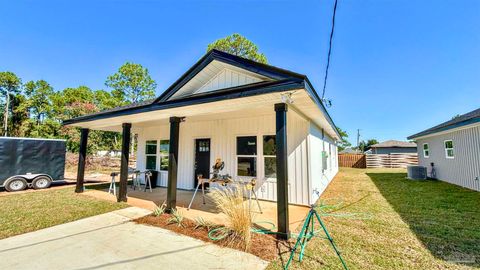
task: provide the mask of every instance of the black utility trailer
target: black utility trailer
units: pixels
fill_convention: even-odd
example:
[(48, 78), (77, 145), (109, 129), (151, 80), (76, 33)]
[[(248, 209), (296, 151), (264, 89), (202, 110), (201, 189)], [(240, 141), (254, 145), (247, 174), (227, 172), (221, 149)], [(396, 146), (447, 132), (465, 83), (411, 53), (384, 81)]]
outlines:
[(64, 180), (65, 159), (66, 147), (65, 140), (28, 138), (0, 137), (0, 187), (4, 187), (8, 191), (19, 191), (31, 187), (37, 189), (48, 188), (53, 181)]

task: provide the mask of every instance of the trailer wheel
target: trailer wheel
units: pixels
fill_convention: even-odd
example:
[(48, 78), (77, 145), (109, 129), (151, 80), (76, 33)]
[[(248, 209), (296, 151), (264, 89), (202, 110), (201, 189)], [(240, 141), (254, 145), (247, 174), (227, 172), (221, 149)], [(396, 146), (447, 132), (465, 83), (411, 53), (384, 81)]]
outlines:
[(26, 189), (27, 185), (27, 184), (26, 180), (20, 177), (14, 177), (10, 179), (9, 179), (5, 186), (5, 189), (10, 192), (19, 191)]
[(43, 189), (48, 188), (51, 184), (52, 180), (47, 176), (39, 176), (35, 178), (34, 179), (32, 182), (32, 187), (35, 189)]

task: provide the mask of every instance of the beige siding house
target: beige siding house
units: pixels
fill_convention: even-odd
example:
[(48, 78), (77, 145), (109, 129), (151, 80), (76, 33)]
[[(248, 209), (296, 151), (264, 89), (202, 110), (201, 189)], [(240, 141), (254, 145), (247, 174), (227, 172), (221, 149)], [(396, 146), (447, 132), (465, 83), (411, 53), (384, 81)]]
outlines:
[(417, 141), (418, 149), (419, 165), (427, 167), (429, 176), (435, 178), (471, 189), (480, 191), (480, 109), (478, 109), (411, 136), (407, 139), (413, 139)]

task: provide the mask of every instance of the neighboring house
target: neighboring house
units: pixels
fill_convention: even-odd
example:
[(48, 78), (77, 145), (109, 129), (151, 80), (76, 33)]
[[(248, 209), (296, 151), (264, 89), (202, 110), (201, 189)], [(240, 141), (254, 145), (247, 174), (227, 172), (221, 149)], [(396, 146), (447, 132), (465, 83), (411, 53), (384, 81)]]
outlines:
[(457, 117), (429, 129), (413, 135), (407, 138), (416, 140), (418, 146), (419, 164), (428, 168), (429, 176), (432, 176), (432, 163), (436, 171), (434, 177), (447, 182), (475, 190), (480, 191), (480, 109), (478, 109)]
[(395, 140), (388, 140), (386, 141), (372, 145), (370, 151), (371, 149), (370, 154), (388, 154), (403, 153), (408, 154), (417, 153), (417, 144), (412, 142), (399, 141)]
[[(129, 139), (131, 132), (138, 134), (137, 166), (139, 170), (151, 169), (160, 171), (160, 185), (168, 188), (167, 209), (175, 207), (176, 189), (195, 189), (198, 173), (208, 178), (217, 157), (225, 162), (223, 173), (231, 175), (235, 179), (248, 181), (256, 177), (258, 195), (260, 199), (277, 201), (279, 230), (284, 232), (285, 214), (288, 210), (287, 203), (306, 205), (314, 203), (312, 193), (315, 189), (322, 193), (338, 171), (337, 149), (336, 142), (341, 139), (339, 133), (308, 78), (304, 75), (252, 61), (212, 49), (161, 95), (156, 99), (113, 109), (64, 121), (64, 125), (82, 128), (83, 135), (81, 142), (85, 144), (89, 129), (111, 131), (122, 131), (124, 135), (122, 155), (128, 157)], [(126, 183), (127, 172), (124, 157), (120, 182)], [(126, 200), (126, 188), (121, 185), (119, 200)], [(81, 188), (83, 181), (80, 176), (77, 180)]]

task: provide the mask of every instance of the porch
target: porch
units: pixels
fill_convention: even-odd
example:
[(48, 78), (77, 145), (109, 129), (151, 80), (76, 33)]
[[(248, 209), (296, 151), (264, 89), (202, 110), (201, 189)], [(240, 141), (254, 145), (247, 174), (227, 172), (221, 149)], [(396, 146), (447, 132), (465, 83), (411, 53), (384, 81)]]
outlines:
[[(205, 194), (206, 202), (207, 203), (203, 204), (201, 193), (197, 193), (192, 204), (191, 209), (187, 209), (193, 195), (193, 191), (183, 190), (177, 190), (176, 205), (177, 210), (181, 212), (185, 218), (193, 220), (199, 216), (206, 220), (218, 224), (226, 224), (226, 216), (218, 211), (208, 192)], [(157, 187), (151, 191), (135, 190), (128, 186), (128, 198), (127, 203), (130, 205), (150, 210), (154, 210), (159, 205), (166, 202), (167, 198), (167, 188)], [(267, 229), (271, 229), (271, 224), (275, 224), (275, 231), (278, 227), (277, 218), (277, 203), (272, 201), (259, 200), (260, 206), (262, 211), (261, 214), (256, 203), (252, 198), (251, 205), (251, 209), (254, 223), (258, 226)], [(309, 211), (309, 207), (298, 205), (289, 204), (289, 219), (288, 221), (291, 232), (295, 232), (299, 228)], [(108, 193), (108, 189), (102, 190), (89, 190), (83, 194), (101, 199), (112, 201), (118, 200), (114, 195)], [(250, 202), (246, 199), (243, 203), (247, 204)]]

